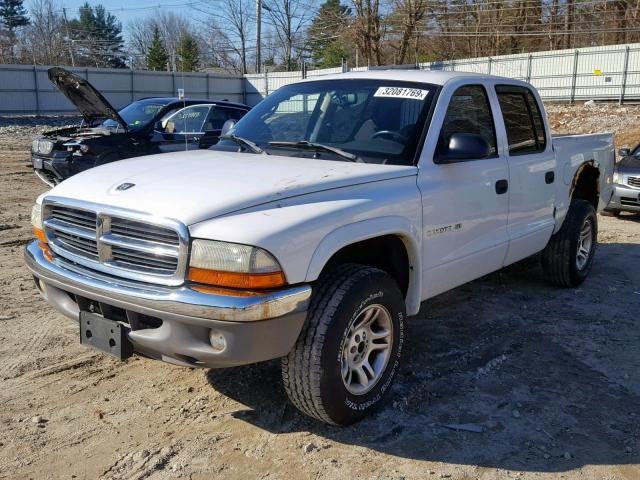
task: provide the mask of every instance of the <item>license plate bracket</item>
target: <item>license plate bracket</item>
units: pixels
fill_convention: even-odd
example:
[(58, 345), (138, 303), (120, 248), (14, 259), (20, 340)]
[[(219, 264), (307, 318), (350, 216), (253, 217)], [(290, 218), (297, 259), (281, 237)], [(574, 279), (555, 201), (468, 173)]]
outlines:
[(125, 360), (133, 355), (133, 345), (127, 336), (128, 328), (120, 323), (86, 311), (80, 311), (80, 343), (94, 348), (117, 358), (121, 360)]

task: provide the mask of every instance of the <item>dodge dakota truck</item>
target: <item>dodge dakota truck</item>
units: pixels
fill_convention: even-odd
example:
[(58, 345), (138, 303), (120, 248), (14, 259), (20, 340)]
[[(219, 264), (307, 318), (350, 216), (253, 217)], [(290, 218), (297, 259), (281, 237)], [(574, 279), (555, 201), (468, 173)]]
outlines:
[(93, 168), (61, 183), (38, 199), (31, 214), (36, 239), (26, 247), (25, 260), (44, 299), (79, 325), (80, 342), (123, 359), (135, 354), (189, 367), (229, 367), (280, 358), (284, 386), (293, 404), (304, 413), (329, 424), (345, 425), (357, 421), (380, 405), (398, 372), (407, 339), (406, 315), (416, 315), (422, 301), (540, 252), (543, 276), (559, 287), (574, 287), (584, 281), (592, 267), (597, 239), (597, 213), (611, 200), (614, 148), (611, 134), (552, 137), (539, 95), (528, 83), (499, 77), (460, 73), (392, 70), (340, 74), (284, 86), (258, 104), (234, 126), (227, 125), (221, 142), (211, 149), (146, 156)]

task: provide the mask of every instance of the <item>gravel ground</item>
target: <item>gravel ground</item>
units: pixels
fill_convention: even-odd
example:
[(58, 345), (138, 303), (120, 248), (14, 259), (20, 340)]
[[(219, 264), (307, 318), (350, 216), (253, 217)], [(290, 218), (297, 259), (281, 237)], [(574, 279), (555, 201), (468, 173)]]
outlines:
[[(330, 428), (303, 417), (288, 403), (280, 383), (278, 362), (225, 370), (185, 369), (135, 357), (123, 363), (78, 346), (78, 327), (47, 306), (39, 297), (22, 262), (22, 246), (30, 240), (29, 211), (35, 197), (46, 189), (26, 167), (30, 137), (47, 126), (39, 119), (13, 126), (0, 119), (0, 266), (0, 427), (0, 478), (221, 479), (318, 479), (507, 479), (636, 480), (640, 479), (640, 331), (638, 324), (640, 294), (640, 217), (627, 215), (619, 219), (600, 217), (599, 248), (591, 277), (579, 289), (556, 289), (545, 284), (535, 259), (518, 264), (430, 300), (408, 323), (410, 335), (404, 364), (387, 406), (378, 414), (350, 428)], [(609, 106), (590, 114), (586, 107), (551, 106), (553, 125), (582, 132), (603, 122), (620, 136), (640, 138), (638, 108), (623, 113)], [(624, 122), (619, 129), (612, 115)]]

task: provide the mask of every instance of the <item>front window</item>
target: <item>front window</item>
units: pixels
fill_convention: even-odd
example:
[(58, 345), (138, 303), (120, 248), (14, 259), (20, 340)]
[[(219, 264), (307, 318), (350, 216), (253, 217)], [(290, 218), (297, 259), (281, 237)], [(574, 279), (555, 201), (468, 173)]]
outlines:
[[(151, 99), (149, 100), (143, 100), (134, 102), (123, 108), (118, 113), (127, 124), (130, 130), (135, 130), (143, 127), (149, 124), (156, 116), (167, 104), (169, 102), (163, 102), (156, 99)], [(119, 124), (111, 119), (103, 121), (102, 126), (110, 128), (116, 128)]]
[(342, 79), (306, 82), (285, 86), (264, 100), (242, 118), (234, 128), (233, 134), (251, 141), (269, 153), (335, 160), (343, 159), (331, 151), (318, 149), (298, 148), (287, 143), (305, 142), (309, 144), (319, 144), (346, 152), (367, 163), (413, 164), (422, 131), (437, 88), (431, 84), (381, 80)]

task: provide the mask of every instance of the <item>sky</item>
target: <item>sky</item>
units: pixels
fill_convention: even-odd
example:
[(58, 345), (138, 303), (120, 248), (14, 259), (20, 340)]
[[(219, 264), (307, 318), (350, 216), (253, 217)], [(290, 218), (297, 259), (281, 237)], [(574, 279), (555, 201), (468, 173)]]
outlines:
[[(159, 8), (163, 11), (172, 11), (176, 13), (183, 13), (188, 12), (188, 5), (194, 3), (184, 0), (131, 0), (127, 1), (121, 0), (89, 0), (89, 4), (93, 6), (101, 4), (111, 13), (117, 17), (125, 27), (129, 22), (146, 17), (155, 10)], [(83, 5), (86, 0), (61, 0), (58, 5), (66, 8), (68, 17), (77, 17), (79, 7)], [(28, 6), (28, 1), (24, 3)]]

